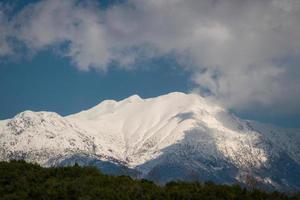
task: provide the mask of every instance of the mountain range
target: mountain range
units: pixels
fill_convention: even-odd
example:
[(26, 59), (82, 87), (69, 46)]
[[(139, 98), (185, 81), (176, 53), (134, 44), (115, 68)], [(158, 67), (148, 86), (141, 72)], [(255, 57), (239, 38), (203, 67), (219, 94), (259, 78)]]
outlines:
[(300, 189), (300, 131), (296, 129), (289, 129), (247, 120), (242, 120), (227, 110), (198, 95), (175, 92), (153, 98), (143, 99), (136, 94), (120, 101), (106, 100), (92, 108), (72, 115), (62, 116), (53, 112), (41, 112), (25, 111), (10, 119), (0, 121), (0, 160), (23, 160), (39, 164), (46, 167), (53, 166), (63, 166), (76, 164), (97, 166), (103, 173), (118, 175), (129, 175), (135, 178), (141, 178), (148, 179), (160, 184), (174, 180), (193, 181), (213, 181), (217, 183), (249, 185), (250, 184), (272, 190), (289, 191), (295, 191)]

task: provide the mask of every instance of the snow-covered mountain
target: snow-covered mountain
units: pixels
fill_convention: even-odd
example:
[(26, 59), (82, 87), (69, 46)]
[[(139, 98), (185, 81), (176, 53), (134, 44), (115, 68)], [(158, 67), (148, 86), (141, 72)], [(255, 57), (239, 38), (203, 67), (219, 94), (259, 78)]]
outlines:
[(44, 166), (70, 165), (76, 162), (85, 165), (95, 165), (106, 173), (121, 174), (127, 174), (139, 178), (145, 178), (161, 183), (173, 180), (198, 180), (205, 181), (210, 180), (220, 183), (235, 183), (248, 184), (249, 182), (272, 189), (287, 190), (300, 190), (300, 130), (284, 129), (250, 121), (241, 120), (220, 107), (195, 94), (186, 94), (176, 92), (154, 98), (143, 99), (135, 95), (121, 101), (107, 100), (88, 110), (64, 117), (52, 112), (39, 112), (25, 111), (11, 119), (0, 121), (0, 160), (22, 159), (32, 162), (36, 162)]

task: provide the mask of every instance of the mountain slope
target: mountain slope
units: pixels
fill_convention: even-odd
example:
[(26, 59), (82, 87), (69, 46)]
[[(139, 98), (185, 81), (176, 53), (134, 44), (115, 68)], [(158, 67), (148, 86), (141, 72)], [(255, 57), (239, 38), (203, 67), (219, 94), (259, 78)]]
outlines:
[(121, 101), (107, 100), (88, 110), (65, 117), (60, 116), (55, 113), (26, 111), (17, 115), (12, 119), (0, 121), (0, 160), (19, 159), (24, 159), (31, 162), (36, 162), (44, 166), (61, 165), (68, 165), (77, 162), (86, 165), (95, 165), (105, 171), (118, 174), (128, 174), (142, 178), (146, 178), (163, 183), (174, 179), (191, 180), (211, 180), (222, 183), (246, 183), (250, 176), (259, 184), (266, 187), (284, 190), (294, 190), (300, 188), (300, 145), (299, 130), (287, 130), (258, 123), (239, 119), (220, 107), (195, 94), (186, 94), (177, 92), (149, 99), (141, 99), (137, 94)]

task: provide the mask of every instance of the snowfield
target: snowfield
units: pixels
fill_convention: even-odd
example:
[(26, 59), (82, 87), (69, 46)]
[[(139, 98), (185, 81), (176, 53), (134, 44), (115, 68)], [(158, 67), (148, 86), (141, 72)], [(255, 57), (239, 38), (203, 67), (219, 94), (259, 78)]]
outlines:
[(153, 98), (143, 99), (136, 95), (132, 96), (121, 101), (107, 100), (88, 110), (64, 117), (52, 112), (39, 112), (25, 111), (10, 119), (0, 121), (0, 160), (22, 159), (48, 166), (70, 165), (76, 162), (85, 165), (93, 165), (98, 167), (106, 173), (119, 174), (127, 174), (139, 178), (146, 178), (159, 183), (164, 183), (171, 180), (210, 180), (221, 183), (236, 183), (247, 184), (247, 179), (252, 178), (256, 180), (258, 185), (271, 189), (287, 190), (291, 191), (300, 189), (300, 130), (285, 129), (250, 121), (241, 120), (224, 109), (195, 94), (187, 94), (176, 92)]

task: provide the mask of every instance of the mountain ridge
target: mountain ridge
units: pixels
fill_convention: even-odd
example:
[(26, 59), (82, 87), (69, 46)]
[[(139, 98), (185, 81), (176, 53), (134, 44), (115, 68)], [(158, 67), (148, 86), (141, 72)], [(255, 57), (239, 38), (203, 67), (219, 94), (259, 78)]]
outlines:
[(173, 180), (210, 180), (222, 183), (239, 183), (246, 184), (249, 174), (263, 186), (283, 190), (292, 190), (300, 188), (300, 175), (292, 175), (300, 171), (300, 139), (298, 130), (285, 132), (285, 130), (250, 121), (240, 119), (221, 107), (210, 102), (196, 94), (187, 94), (176, 92), (153, 98), (143, 99), (136, 94), (120, 101), (106, 100), (87, 110), (63, 117), (53, 112), (37, 112), (27, 111), (20, 113), (11, 119), (0, 121), (0, 160), (21, 159), (31, 162), (36, 162), (44, 166), (68, 165), (77, 162), (87, 165), (97, 165), (101, 168), (105, 167), (109, 171), (116, 164), (117, 169), (139, 178), (146, 178), (161, 183)]

